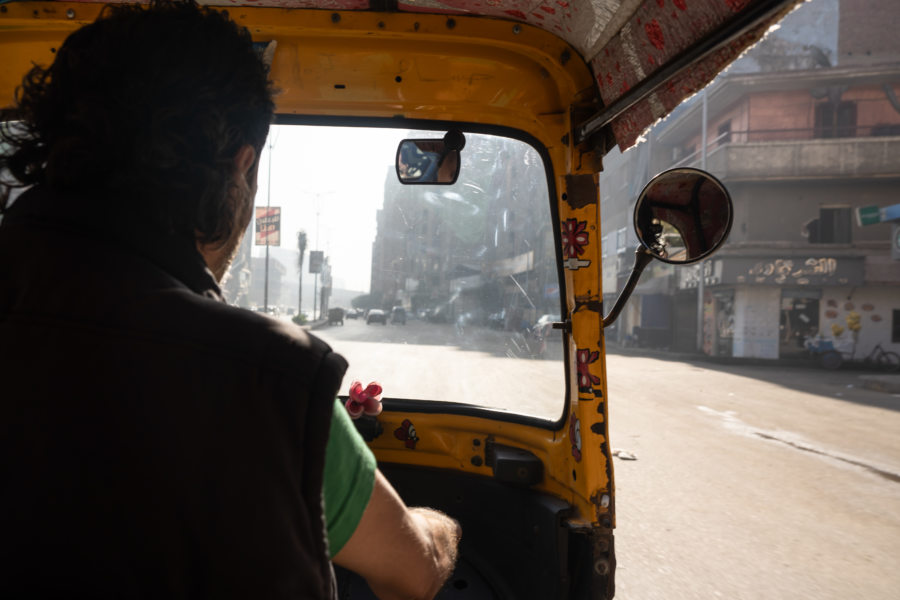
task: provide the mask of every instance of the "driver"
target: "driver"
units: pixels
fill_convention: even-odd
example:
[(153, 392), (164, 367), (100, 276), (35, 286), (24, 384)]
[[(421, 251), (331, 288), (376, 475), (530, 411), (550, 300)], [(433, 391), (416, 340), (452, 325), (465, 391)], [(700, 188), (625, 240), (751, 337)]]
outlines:
[[(460, 530), (454, 520), (427, 508), (408, 508), (377, 469), (374, 458), (335, 399), (347, 364), (324, 343), (296, 327), (224, 303), (219, 285), (250, 222), (261, 152), (274, 110), (272, 87), (248, 32), (217, 11), (187, 3), (107, 6), (97, 21), (70, 34), (49, 68), (34, 67), (25, 77), (14, 107), (0, 112), (0, 174), (4, 174), (0, 229), (0, 452), (0, 597), (92, 597), (329, 598), (336, 594), (331, 560), (362, 575), (379, 598), (432, 598), (453, 569)], [(12, 187), (25, 191), (10, 203)]]

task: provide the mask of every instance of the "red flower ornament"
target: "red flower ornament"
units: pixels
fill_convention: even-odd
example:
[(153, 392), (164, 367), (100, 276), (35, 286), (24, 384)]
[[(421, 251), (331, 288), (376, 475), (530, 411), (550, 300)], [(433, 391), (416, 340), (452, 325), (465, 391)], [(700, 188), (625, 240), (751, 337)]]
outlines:
[(589, 240), (589, 235), (586, 230), (587, 222), (574, 219), (567, 219), (562, 224), (562, 241), (565, 258), (576, 258), (584, 253)]
[(357, 419), (364, 413), (370, 416), (376, 416), (382, 412), (381, 396), (382, 392), (382, 388), (377, 382), (371, 382), (364, 390), (360, 381), (355, 381), (350, 385), (349, 397), (345, 406), (352, 419)]
[(601, 379), (590, 372), (590, 364), (596, 362), (599, 358), (599, 351), (592, 352), (588, 349), (578, 349), (576, 355), (577, 383), (579, 392), (587, 392), (589, 393), (593, 391), (593, 386), (601, 383)]

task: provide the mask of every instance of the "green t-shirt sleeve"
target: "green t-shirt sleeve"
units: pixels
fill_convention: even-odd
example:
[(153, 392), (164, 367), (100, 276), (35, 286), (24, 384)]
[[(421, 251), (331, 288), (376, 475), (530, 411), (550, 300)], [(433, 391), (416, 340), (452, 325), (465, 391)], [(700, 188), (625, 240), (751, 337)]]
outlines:
[(360, 521), (371, 495), (374, 485), (374, 476), (376, 468), (376, 460), (373, 454), (357, 431), (349, 415), (340, 400), (336, 399), (326, 451), (323, 487), (323, 498), (328, 541), (331, 556), (336, 555), (351, 537)]

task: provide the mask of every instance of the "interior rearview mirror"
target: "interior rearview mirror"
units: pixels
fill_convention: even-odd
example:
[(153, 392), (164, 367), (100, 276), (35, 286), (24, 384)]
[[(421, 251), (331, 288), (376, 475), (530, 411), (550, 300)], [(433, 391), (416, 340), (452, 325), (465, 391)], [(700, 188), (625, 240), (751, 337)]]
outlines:
[(462, 133), (456, 130), (451, 130), (441, 139), (405, 139), (399, 144), (396, 156), (396, 170), (399, 181), (404, 184), (440, 184), (447, 185), (455, 183), (459, 175), (461, 164), (461, 151), (465, 144), (465, 139)]
[(715, 252), (726, 240), (733, 222), (733, 206), (730, 195), (722, 183), (706, 171), (690, 168), (677, 168), (659, 174), (644, 187), (635, 204), (633, 223), (640, 245), (635, 252), (635, 262), (628, 279), (608, 315), (603, 318), (602, 327), (607, 327), (615, 321), (634, 289), (644, 268), (654, 258), (674, 265), (685, 265), (705, 259)]

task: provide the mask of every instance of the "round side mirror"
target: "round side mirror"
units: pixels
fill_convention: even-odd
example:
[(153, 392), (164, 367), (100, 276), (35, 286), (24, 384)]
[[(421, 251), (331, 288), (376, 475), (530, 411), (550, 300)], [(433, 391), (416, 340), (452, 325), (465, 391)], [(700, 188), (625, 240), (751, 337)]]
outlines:
[(733, 223), (733, 205), (729, 194), (723, 184), (707, 172), (691, 168), (678, 168), (661, 173), (653, 178), (643, 190), (636, 203), (634, 214), (634, 225), (637, 236), (641, 243), (655, 258), (671, 264), (689, 264), (706, 258), (718, 249), (726, 239)]

